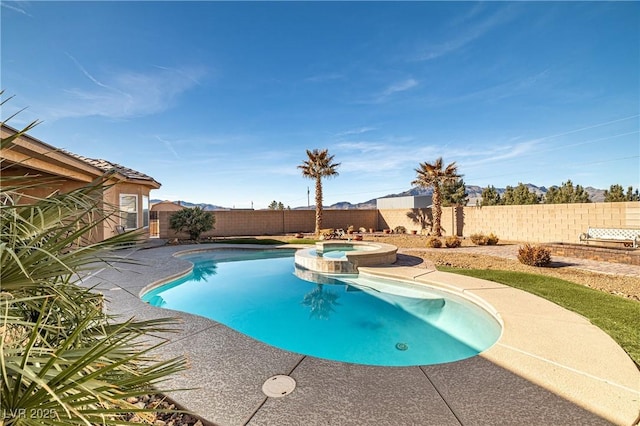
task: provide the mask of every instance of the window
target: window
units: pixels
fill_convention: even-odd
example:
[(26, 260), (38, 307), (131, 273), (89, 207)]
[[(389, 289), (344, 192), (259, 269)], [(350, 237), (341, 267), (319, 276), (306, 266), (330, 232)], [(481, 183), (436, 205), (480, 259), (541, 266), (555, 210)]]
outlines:
[(149, 202), (149, 197), (145, 195), (142, 196), (143, 222), (143, 227), (145, 228), (149, 227), (149, 213), (150, 209)]
[(120, 194), (121, 225), (126, 229), (138, 229), (138, 210), (137, 195)]

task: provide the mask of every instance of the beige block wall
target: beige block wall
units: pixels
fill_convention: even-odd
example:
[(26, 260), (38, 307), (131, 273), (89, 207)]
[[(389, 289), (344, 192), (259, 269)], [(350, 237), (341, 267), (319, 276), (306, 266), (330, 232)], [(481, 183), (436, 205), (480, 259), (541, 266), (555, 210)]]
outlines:
[[(368, 228), (378, 229), (378, 219), (377, 210), (373, 209), (369, 210), (323, 210), (323, 228), (333, 228), (337, 229), (341, 228), (345, 230), (352, 225), (357, 232), (361, 228), (370, 229)], [(315, 212), (311, 211), (313, 220), (310, 230), (304, 232), (313, 232), (315, 229)]]
[[(301, 232), (312, 233), (315, 229), (315, 210), (231, 210), (229, 211), (214, 211), (215, 219), (215, 229), (203, 234), (202, 237), (225, 236), (273, 235)], [(377, 210), (323, 210), (323, 228), (341, 228), (346, 229), (350, 225), (354, 226), (357, 231), (360, 227), (377, 229)], [(160, 238), (187, 238), (185, 233), (178, 234), (169, 228), (169, 218), (174, 212), (158, 211), (159, 233)]]
[(475, 233), (494, 233), (503, 240), (538, 242), (563, 242), (574, 243), (578, 242), (580, 234), (587, 231), (588, 227), (617, 228), (631, 228), (640, 229), (640, 202), (622, 202), (614, 203), (547, 204), (515, 206), (464, 207), (464, 224), (461, 235), (468, 236)]
[[(408, 232), (415, 230), (420, 234), (423, 229), (427, 232), (431, 229), (432, 213), (430, 208), (420, 208), (422, 209), (378, 210), (378, 220), (380, 229), (394, 229), (398, 226), (404, 226)], [(462, 236), (461, 232), (462, 224), (460, 221), (462, 216), (462, 208), (446, 207), (442, 207), (441, 226), (443, 235), (458, 235)]]
[[(640, 229), (640, 202), (624, 202), (620, 203), (600, 203), (510, 206), (470, 207), (459, 208), (443, 207), (441, 224), (444, 235), (457, 235), (467, 237), (475, 233), (495, 233), (501, 240), (539, 242), (578, 242), (578, 236), (590, 227), (619, 228), (631, 228)], [(310, 210), (273, 211), (269, 210), (252, 211), (233, 210), (214, 212), (216, 219), (215, 229), (202, 236), (273, 235), (300, 232), (313, 232), (315, 225), (315, 212)], [(412, 213), (431, 218), (430, 209), (408, 210), (325, 210), (323, 216), (323, 228), (346, 228), (352, 224), (357, 231), (360, 227), (377, 230), (392, 229), (402, 224), (408, 231), (415, 230), (420, 232), (421, 225), (413, 221), (407, 214)], [(160, 238), (186, 238), (186, 234), (178, 235), (168, 227), (169, 217), (172, 213), (159, 211)]]

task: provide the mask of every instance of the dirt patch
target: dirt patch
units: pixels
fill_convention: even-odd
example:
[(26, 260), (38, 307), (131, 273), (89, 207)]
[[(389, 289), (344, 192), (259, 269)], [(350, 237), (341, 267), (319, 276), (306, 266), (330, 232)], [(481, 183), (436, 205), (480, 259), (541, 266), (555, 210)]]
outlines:
[(399, 252), (407, 255), (414, 256), (436, 265), (443, 265), (460, 268), (504, 270), (532, 273), (551, 276), (580, 284), (595, 289), (634, 300), (640, 301), (640, 277), (607, 274), (585, 271), (568, 265), (555, 262), (549, 267), (544, 268), (527, 266), (515, 259), (515, 253), (519, 243), (509, 242), (501, 242), (494, 249), (502, 253), (500, 257), (474, 253), (465, 251), (465, 247), (477, 247), (467, 239), (463, 240), (461, 249), (434, 249), (426, 248), (426, 237), (413, 235), (394, 235), (374, 236), (370, 235), (364, 238), (368, 241), (378, 241), (395, 245), (399, 247)]

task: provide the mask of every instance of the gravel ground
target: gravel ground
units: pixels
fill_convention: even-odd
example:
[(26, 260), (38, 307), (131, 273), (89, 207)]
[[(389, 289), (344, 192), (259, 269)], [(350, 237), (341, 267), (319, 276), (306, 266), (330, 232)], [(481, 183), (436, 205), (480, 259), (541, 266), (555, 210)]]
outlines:
[[(125, 417), (126, 422), (145, 424), (150, 424), (154, 426), (205, 426), (210, 423), (204, 422), (196, 416), (185, 413), (177, 412), (155, 412), (157, 413), (132, 414)], [(181, 409), (161, 394), (154, 394), (128, 398), (126, 401), (141, 408), (149, 408), (161, 410), (177, 410)]]
[[(544, 268), (527, 266), (514, 259), (464, 252), (464, 247), (477, 247), (468, 240), (463, 240), (462, 249), (441, 248), (437, 249), (426, 248), (426, 237), (410, 235), (386, 235), (384, 236), (367, 236), (365, 241), (377, 241), (392, 244), (399, 247), (399, 252), (407, 255), (419, 257), (426, 262), (430, 262), (436, 265), (444, 265), (462, 268), (508, 270), (547, 275), (559, 278), (630, 299), (640, 301), (640, 277), (607, 274), (591, 272), (553, 262), (552, 256), (552, 266)], [(499, 246), (512, 246), (517, 243), (508, 243), (499, 242)]]

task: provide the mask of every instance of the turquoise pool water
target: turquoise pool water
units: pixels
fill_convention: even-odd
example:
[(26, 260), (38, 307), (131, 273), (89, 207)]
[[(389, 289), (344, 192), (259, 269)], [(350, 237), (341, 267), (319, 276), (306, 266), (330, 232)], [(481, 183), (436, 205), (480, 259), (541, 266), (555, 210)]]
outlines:
[(473, 303), (449, 293), (397, 281), (349, 276), (326, 276), (294, 267), (293, 251), (225, 251), (199, 252), (181, 257), (195, 263), (191, 274), (147, 292), (141, 299), (153, 305), (196, 314), (212, 319), (265, 343), (289, 351), (331, 360), (371, 365), (396, 366), (427, 365), (454, 361), (474, 356), (494, 344), (500, 336), (501, 326), (495, 318)]
[(370, 247), (362, 245), (355, 246), (343, 245), (332, 245), (326, 247), (324, 251), (320, 252), (316, 249), (312, 249), (309, 251), (312, 256), (316, 256), (321, 257), (332, 259), (338, 259), (340, 260), (347, 259), (346, 254), (347, 252), (356, 251), (368, 251), (375, 250), (375, 247)]

